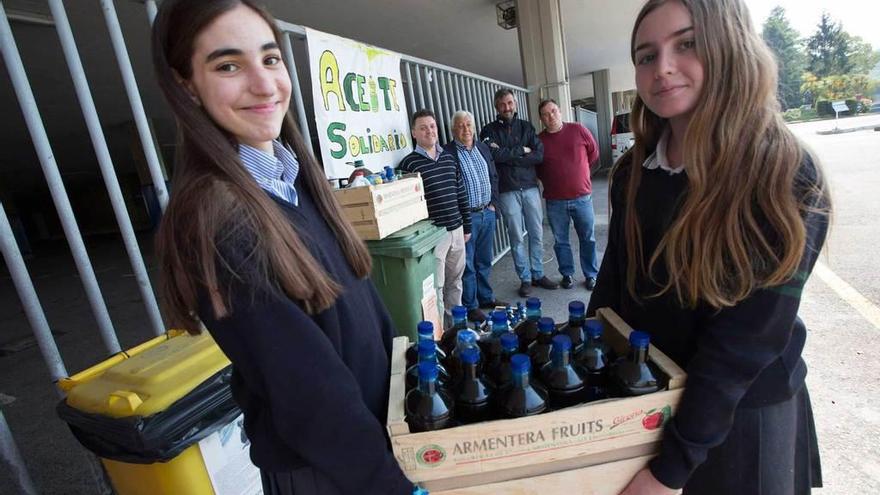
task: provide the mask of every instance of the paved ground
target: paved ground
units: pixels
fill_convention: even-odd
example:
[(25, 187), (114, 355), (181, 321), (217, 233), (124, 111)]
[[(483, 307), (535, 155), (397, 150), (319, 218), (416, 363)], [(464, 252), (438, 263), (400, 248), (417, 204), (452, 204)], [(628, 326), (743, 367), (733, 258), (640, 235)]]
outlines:
[[(880, 493), (880, 455), (876, 446), (880, 433), (880, 365), (874, 355), (880, 344), (880, 258), (872, 251), (880, 242), (880, 132), (866, 131), (820, 137), (816, 132), (835, 126), (828, 121), (794, 125), (793, 130), (812, 146), (822, 160), (834, 191), (835, 217), (829, 245), (805, 293), (801, 313), (810, 330), (805, 353), (810, 369), (808, 382), (813, 399), (823, 459), (826, 488), (817, 493), (841, 495)], [(13, 431), (29, 469), (42, 494), (97, 494), (86, 456), (53, 411), (58, 398), (35, 346), (5, 355), (0, 354), (0, 406)], [(39, 246), (28, 266), (68, 369), (72, 374), (102, 359), (105, 355), (65, 244)], [(92, 238), (86, 242), (121, 342), (126, 348), (148, 339), (151, 335), (123, 247), (113, 238)], [(20, 348), (31, 333), (8, 274), (0, 272), (0, 348)], [(548, 315), (564, 319), (568, 302), (573, 299), (588, 300), (589, 294), (582, 285), (570, 290), (534, 290)], [(518, 284), (509, 255), (498, 263), (491, 276), (499, 298), (515, 301)], [(597, 213), (597, 236), (600, 249), (604, 249), (607, 229), (606, 182), (597, 179), (594, 203)], [(558, 278), (552, 252), (552, 237), (548, 229), (545, 234), (545, 272)], [(880, 115), (840, 120), (840, 128), (880, 124)], [(10, 474), (0, 466), (0, 494), (12, 493)], [(153, 274), (148, 238), (140, 242)]]

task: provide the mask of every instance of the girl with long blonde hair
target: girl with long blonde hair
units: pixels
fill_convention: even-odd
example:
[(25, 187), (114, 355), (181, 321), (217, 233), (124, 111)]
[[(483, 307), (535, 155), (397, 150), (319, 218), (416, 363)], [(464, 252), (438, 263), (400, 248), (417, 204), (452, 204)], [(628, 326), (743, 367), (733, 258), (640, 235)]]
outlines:
[(649, 332), (653, 343), (688, 372), (686, 388), (677, 412), (666, 424), (660, 454), (624, 489), (624, 495), (645, 495), (675, 493), (718, 495), (764, 494), (769, 495), (805, 494), (822, 482), (811, 408), (804, 382), (807, 367), (801, 357), (807, 330), (797, 315), (802, 289), (824, 243), (831, 204), (819, 166), (782, 122), (776, 98), (776, 62), (755, 30), (743, 0), (650, 0), (637, 15), (630, 42), (638, 95), (631, 114), (635, 145), (614, 167), (610, 189), (612, 209), (608, 244), (588, 312), (610, 306), (634, 327)]

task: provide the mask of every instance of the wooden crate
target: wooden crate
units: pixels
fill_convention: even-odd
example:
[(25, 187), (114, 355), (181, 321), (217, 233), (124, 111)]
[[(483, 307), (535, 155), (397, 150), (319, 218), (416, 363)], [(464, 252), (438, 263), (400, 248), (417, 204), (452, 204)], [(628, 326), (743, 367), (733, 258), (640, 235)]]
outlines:
[[(664, 422), (670, 418), (682, 396), (686, 373), (652, 344), (649, 357), (661, 371), (668, 385), (666, 390), (640, 397), (607, 399), (530, 417), (498, 420), (429, 432), (411, 433), (404, 420), (405, 362), (406, 336), (394, 340), (387, 427), (395, 456), (408, 478), (430, 490), (445, 495), (473, 495), (493, 493), (556, 495), (568, 494), (576, 486), (579, 493), (616, 494), (657, 450), (663, 430), (647, 417), (661, 414)], [(604, 340), (619, 353), (625, 353), (631, 328), (609, 308), (598, 310), (598, 317), (605, 325)], [(606, 480), (605, 475), (610, 472), (619, 473)]]
[(389, 183), (351, 188), (339, 189), (333, 192), (342, 206), (345, 218), (350, 221), (361, 238), (367, 240), (379, 240), (401, 229), (428, 217), (427, 204), (425, 200), (423, 183), (419, 174), (407, 174), (400, 179)]

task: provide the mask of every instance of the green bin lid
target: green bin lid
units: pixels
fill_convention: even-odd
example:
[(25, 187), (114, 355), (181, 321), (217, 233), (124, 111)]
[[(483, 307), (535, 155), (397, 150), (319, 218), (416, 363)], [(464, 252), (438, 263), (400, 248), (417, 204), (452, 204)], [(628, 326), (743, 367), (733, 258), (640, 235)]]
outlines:
[(401, 258), (417, 258), (434, 249), (446, 233), (446, 229), (433, 225), (430, 220), (423, 220), (401, 230), (381, 240), (365, 242), (371, 254), (375, 256), (385, 256)]

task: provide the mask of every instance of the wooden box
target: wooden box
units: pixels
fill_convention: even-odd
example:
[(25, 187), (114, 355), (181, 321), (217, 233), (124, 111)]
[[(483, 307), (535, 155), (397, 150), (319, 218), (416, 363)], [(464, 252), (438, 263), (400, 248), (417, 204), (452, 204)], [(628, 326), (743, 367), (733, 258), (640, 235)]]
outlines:
[[(435, 493), (442, 495), (525, 494), (555, 495), (570, 494), (575, 487), (580, 494), (617, 495), (658, 449), (663, 424), (672, 416), (683, 392), (686, 373), (652, 344), (649, 352), (650, 359), (660, 369), (668, 385), (666, 390), (639, 397), (606, 399), (526, 418), (497, 420), (430, 432), (411, 433), (404, 420), (405, 362), (406, 336), (394, 340), (387, 427), (395, 456), (408, 478)], [(598, 318), (605, 325), (604, 340), (620, 354), (625, 354), (631, 329), (613, 310), (603, 308), (598, 311)]]
[(419, 174), (407, 174), (398, 180), (388, 183), (335, 190), (334, 194), (342, 207), (345, 218), (350, 221), (361, 238), (365, 240), (380, 240), (401, 229), (428, 217), (428, 213), (422, 180)]

